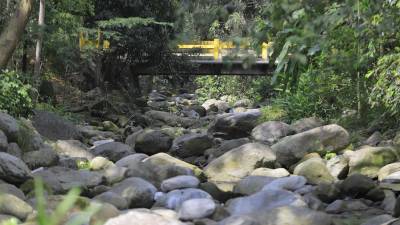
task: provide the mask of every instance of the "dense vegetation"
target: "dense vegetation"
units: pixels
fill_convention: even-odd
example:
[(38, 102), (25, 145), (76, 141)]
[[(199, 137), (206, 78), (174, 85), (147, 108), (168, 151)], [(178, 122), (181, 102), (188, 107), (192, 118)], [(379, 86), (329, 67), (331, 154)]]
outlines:
[[(36, 81), (61, 77), (68, 80), (71, 74), (79, 73), (85, 78), (80, 88), (87, 90), (97, 87), (105, 88), (105, 83), (111, 83), (112, 88), (125, 90), (127, 95), (134, 96), (142, 94), (139, 88), (140, 79), (135, 72), (137, 65), (152, 67), (157, 71), (177, 71), (188, 64), (183, 60), (171, 53), (179, 42), (219, 38), (236, 42), (248, 42), (259, 52), (262, 41), (274, 42), (272, 60), (277, 65), (273, 77), (233, 77), (209, 76), (195, 78), (197, 92), (202, 99), (217, 98), (227, 94), (239, 98), (248, 98), (256, 102), (265, 102), (286, 112), (288, 120), (314, 115), (327, 119), (339, 118), (346, 111), (356, 111), (357, 118), (364, 121), (374, 115), (395, 116), (400, 114), (399, 84), (398, 71), (399, 14), (400, 2), (393, 0), (379, 2), (368, 0), (305, 1), (285, 0), (257, 0), (253, 1), (231, 0), (207, 1), (127, 1), (121, 0), (112, 2), (87, 0), (72, 1), (68, 0), (59, 1), (47, 0), (46, 5), (46, 24), (44, 28), (38, 27), (36, 16), (39, 12), (38, 2), (34, 1), (32, 14), (17, 49), (5, 69), (13, 70), (25, 83), (29, 81), (38, 88)], [(110, 40), (113, 44), (109, 50), (90, 48), (80, 52), (78, 42), (79, 33), (84, 32), (93, 39), (97, 38), (98, 29), (102, 29), (103, 39)], [(42, 62), (42, 76), (32, 79), (35, 42), (40, 32), (45, 32)], [(8, 1), (1, 14), (0, 26), (3, 30), (17, 8), (18, 0)], [(149, 81), (153, 85), (164, 79), (178, 89), (177, 84), (193, 80), (178, 76), (153, 79)], [(13, 113), (27, 112), (26, 107), (31, 107), (30, 103), (16, 109), (2, 107)], [(13, 94), (3, 90), (0, 99), (9, 99)]]

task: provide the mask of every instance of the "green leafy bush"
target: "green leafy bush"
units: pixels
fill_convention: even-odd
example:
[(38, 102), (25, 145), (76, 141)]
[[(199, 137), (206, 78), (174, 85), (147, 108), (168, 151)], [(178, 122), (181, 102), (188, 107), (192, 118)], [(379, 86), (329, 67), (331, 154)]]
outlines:
[(32, 110), (34, 106), (33, 100), (32, 100), (31, 95), (35, 90), (28, 84), (26, 84), (21, 80), (22, 78), (17, 72), (13, 71), (5, 71), (0, 73), (0, 110), (4, 110), (13, 115), (14, 116), (25, 116), (29, 114)]
[(382, 106), (388, 110), (392, 115), (399, 115), (400, 111), (400, 53), (396, 53), (394, 54), (386, 55), (379, 59), (377, 66), (367, 74), (367, 77), (375, 79), (375, 83), (370, 96), (370, 101), (373, 107), (378, 107)]
[(261, 109), (261, 112), (262, 114), (259, 120), (260, 123), (271, 121), (285, 121), (287, 118), (287, 113), (280, 104), (274, 104), (272, 105), (266, 106)]

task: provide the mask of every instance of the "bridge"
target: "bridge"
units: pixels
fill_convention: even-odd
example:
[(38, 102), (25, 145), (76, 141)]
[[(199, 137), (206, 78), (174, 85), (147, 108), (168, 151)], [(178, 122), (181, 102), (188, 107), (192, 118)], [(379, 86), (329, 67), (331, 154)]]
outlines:
[[(274, 70), (273, 65), (269, 63), (269, 58), (271, 53), (272, 43), (262, 43), (260, 56), (250, 48), (250, 43), (245, 43), (239, 44), (239, 46), (232, 42), (224, 42), (219, 39), (215, 39), (211, 41), (204, 41), (178, 44), (177, 50), (174, 54), (178, 56), (185, 56), (191, 62), (192, 68), (190, 71), (175, 71), (174, 74), (169, 74), (170, 72), (157, 71), (157, 69), (146, 66), (139, 66), (135, 68), (135, 72), (140, 75), (232, 75), (260, 76), (272, 74)], [(97, 40), (89, 40), (88, 36), (83, 33), (80, 34), (79, 45), (80, 49), (82, 49), (86, 46), (90, 45), (96, 48), (109, 49), (111, 45), (109, 41), (103, 40), (101, 32), (99, 30)], [(243, 62), (248, 58), (252, 58), (247, 62)]]

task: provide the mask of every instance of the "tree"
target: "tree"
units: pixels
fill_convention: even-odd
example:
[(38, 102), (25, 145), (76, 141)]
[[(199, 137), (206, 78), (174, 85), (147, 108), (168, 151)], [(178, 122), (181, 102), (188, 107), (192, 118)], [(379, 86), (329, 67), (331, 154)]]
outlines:
[(34, 0), (21, 0), (19, 4), (18, 8), (14, 15), (10, 20), (4, 30), (0, 35), (0, 68), (4, 68), (7, 64), (13, 53), (14, 52), (28, 22), (31, 13)]
[(45, 0), (40, 0), (39, 16), (38, 21), (39, 29), (37, 43), (36, 47), (35, 62), (34, 74), (36, 78), (39, 78), (40, 74), (41, 66), (41, 58), (42, 46), (44, 29), (45, 11)]

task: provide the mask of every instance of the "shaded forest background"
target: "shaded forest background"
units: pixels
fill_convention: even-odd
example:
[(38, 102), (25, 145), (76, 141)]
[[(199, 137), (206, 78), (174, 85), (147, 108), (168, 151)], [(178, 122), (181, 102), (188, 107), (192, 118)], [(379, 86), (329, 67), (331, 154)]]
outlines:
[[(109, 94), (114, 90), (122, 92), (126, 102), (133, 106), (140, 104), (140, 98), (155, 89), (176, 92), (184, 90), (195, 91), (202, 100), (229, 95), (232, 102), (237, 99), (247, 98), (262, 105), (265, 117), (290, 121), (311, 116), (317, 116), (327, 120), (336, 120), (356, 126), (377, 123), (384, 129), (399, 125), (395, 118), (400, 114), (400, 62), (399, 45), (400, 1), (392, 0), (375, 1), (369, 0), (254, 0), (250, 1), (234, 0), (180, 0), (158, 1), (126, 0), (105, 1), (83, 0), (45, 0), (45, 25), (38, 25), (38, 18), (40, 1), (28, 1), (32, 8), (28, 22), (19, 38), (18, 45), (0, 74), (0, 108), (16, 116), (27, 116), (34, 108), (43, 107), (61, 111), (74, 111), (67, 105), (85, 92), (98, 88)], [(200, 40), (209, 40), (216, 38), (237, 42), (248, 41), (258, 52), (262, 42), (273, 42), (272, 61), (276, 68), (274, 76), (244, 77), (205, 76), (201, 77), (169, 76), (154, 76), (142, 77), (135, 73), (138, 64), (153, 67), (160, 71), (174, 72), (191, 66), (185, 58), (174, 55), (177, 43)], [(111, 41), (111, 49), (105, 50), (89, 47), (79, 50), (79, 34), (84, 31), (93, 39), (97, 38), (98, 29), (102, 31), (102, 38)], [(19, 7), (20, 0), (0, 1), (0, 33), (4, 36), (7, 25)], [(40, 73), (35, 75), (35, 51), (39, 37), (43, 39)], [(61, 91), (66, 95), (60, 100), (55, 95)], [(250, 65), (253, 59), (249, 57), (243, 60)], [(6, 41), (2, 43), (0, 37), (0, 46), (8, 45)]]

